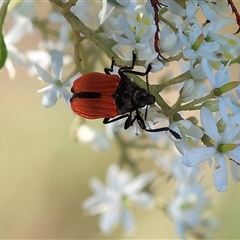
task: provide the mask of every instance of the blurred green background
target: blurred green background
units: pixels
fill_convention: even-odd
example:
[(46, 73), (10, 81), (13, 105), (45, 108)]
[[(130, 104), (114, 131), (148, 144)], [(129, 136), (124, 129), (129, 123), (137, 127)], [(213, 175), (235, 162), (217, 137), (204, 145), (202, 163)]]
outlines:
[[(70, 127), (75, 116), (61, 99), (52, 109), (46, 109), (41, 106), (42, 94), (36, 92), (42, 87), (36, 77), (29, 77), (24, 69), (18, 67), (16, 80), (9, 80), (6, 69), (0, 70), (0, 238), (56, 238), (103, 239), (113, 238), (124, 239), (177, 239), (173, 223), (161, 210), (152, 210), (148, 211), (140, 210), (135, 213), (137, 221), (137, 232), (132, 236), (124, 236), (120, 227), (110, 236), (105, 236), (100, 233), (98, 226), (98, 216), (90, 217), (81, 209), (81, 203), (92, 194), (88, 186), (89, 179), (94, 175), (104, 180), (107, 167), (118, 160), (118, 152), (113, 142), (109, 152), (94, 152), (89, 146), (74, 142), (70, 135)], [(220, 226), (215, 237), (217, 239), (240, 239), (239, 221), (240, 217), (240, 184), (235, 184), (229, 176), (229, 189), (224, 193), (219, 193), (213, 188), (212, 177), (212, 170), (210, 170), (208, 179), (206, 179), (209, 196), (211, 196), (213, 213), (220, 220)], [(20, 44), (27, 46), (33, 42), (30, 38), (31, 43), (27, 41)], [(169, 191), (170, 190), (162, 188), (162, 194)], [(93, 122), (101, 126), (101, 120)]]

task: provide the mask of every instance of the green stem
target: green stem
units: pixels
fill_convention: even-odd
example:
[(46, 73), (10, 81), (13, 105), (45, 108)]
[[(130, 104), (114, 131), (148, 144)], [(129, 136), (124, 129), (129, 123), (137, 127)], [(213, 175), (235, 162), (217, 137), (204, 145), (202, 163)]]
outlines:
[(170, 22), (163, 17), (162, 16), (166, 11), (167, 13), (167, 8), (165, 7), (166, 8), (162, 8), (159, 12), (159, 20), (164, 23), (168, 26), (176, 33), (178, 32), (178, 29)]
[(71, 12), (69, 7), (70, 7), (72, 3), (76, 2), (73, 0), (69, 3), (65, 4), (58, 0), (49, 0), (62, 14), (65, 18), (70, 24), (72, 28), (72, 29), (75, 33), (82, 33), (86, 38), (90, 40), (104, 52), (111, 59), (113, 56), (115, 59), (115, 61), (118, 66), (125, 66), (131, 64), (131, 61), (124, 61), (118, 57), (114, 51), (113, 52), (112, 47), (116, 44), (114, 40), (108, 39), (103, 39), (98, 33), (98, 32), (93, 31), (89, 28)]
[(172, 85), (177, 84), (192, 78), (191, 73), (190, 75), (190, 71), (188, 71), (168, 81), (158, 85), (153, 85), (156, 87), (156, 91), (160, 92), (167, 87), (171, 86)]
[(77, 5), (75, 4), (79, 1), (77, 0), (70, 0), (66, 3), (65, 4), (65, 9), (71, 10), (70, 9), (71, 7)]
[(197, 104), (201, 104), (206, 101), (215, 97), (214, 92), (212, 91), (207, 95), (198, 99), (196, 99), (191, 102), (181, 106), (178, 108), (176, 108), (177, 111), (190, 110), (197, 110), (201, 108), (201, 107), (202, 106)]

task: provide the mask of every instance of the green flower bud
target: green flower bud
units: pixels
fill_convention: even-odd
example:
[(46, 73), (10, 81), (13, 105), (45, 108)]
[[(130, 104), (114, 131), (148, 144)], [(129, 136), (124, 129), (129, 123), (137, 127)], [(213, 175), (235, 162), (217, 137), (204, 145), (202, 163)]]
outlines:
[(238, 145), (233, 143), (228, 143), (230, 144), (219, 144), (217, 148), (218, 151), (222, 153), (231, 151), (238, 147)]
[(239, 81), (235, 81), (225, 84), (219, 88), (214, 89), (214, 92), (215, 96), (220, 96), (225, 93), (232, 90), (233, 89), (237, 87), (240, 83)]
[(223, 133), (225, 129), (226, 125), (226, 123), (222, 120), (224, 119), (220, 119), (217, 123), (217, 126), (219, 133)]
[(202, 34), (204, 33), (200, 34), (192, 46), (192, 48), (194, 51), (198, 50), (198, 49), (201, 45), (204, 40), (204, 34)]

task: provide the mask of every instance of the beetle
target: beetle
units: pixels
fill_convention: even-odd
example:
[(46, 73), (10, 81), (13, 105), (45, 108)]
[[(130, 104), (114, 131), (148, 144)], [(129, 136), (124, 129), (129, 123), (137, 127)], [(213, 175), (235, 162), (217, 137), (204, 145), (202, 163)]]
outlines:
[[(136, 60), (136, 55), (133, 51), (132, 56), (132, 65), (119, 68), (118, 75), (111, 74), (115, 65), (114, 57), (112, 60), (111, 67), (103, 69), (105, 73), (91, 72), (84, 75), (75, 80), (71, 89), (72, 95), (70, 101), (72, 110), (78, 115), (87, 119), (93, 119), (104, 118), (103, 123), (106, 124), (114, 122), (126, 117), (124, 129), (128, 129), (136, 121), (142, 129), (148, 132), (153, 132), (170, 131), (173, 136), (177, 139), (181, 139), (180, 135), (171, 129), (167, 127), (152, 129), (147, 128), (145, 122), (147, 115), (147, 107), (155, 103), (155, 97), (149, 93), (148, 86), (148, 75), (151, 70), (151, 64), (149, 64), (145, 72), (134, 71)], [(126, 75), (128, 73), (135, 74), (141, 76), (146, 76), (147, 89), (141, 88)], [(145, 116), (145, 120), (141, 117), (140, 110), (138, 110), (146, 106)]]

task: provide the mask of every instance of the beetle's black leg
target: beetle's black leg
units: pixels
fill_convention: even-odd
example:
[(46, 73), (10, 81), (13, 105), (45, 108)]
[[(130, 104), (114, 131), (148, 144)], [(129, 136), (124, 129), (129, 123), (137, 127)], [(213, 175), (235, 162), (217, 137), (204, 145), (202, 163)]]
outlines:
[(121, 73), (130, 73), (135, 74), (140, 76), (144, 76), (148, 74), (151, 70), (152, 66), (151, 68), (151, 64), (149, 64), (145, 72), (133, 71), (134, 68), (136, 63), (136, 58), (137, 58), (135, 53), (136, 52), (132, 51), (132, 66), (130, 67), (126, 67), (126, 66), (119, 69), (119, 74), (121, 77)]
[(136, 111), (137, 115), (136, 114), (137, 121), (140, 127), (144, 130), (148, 132), (155, 132), (168, 131), (177, 139), (181, 139), (180, 135), (178, 133), (167, 127), (165, 127), (154, 129), (147, 129), (145, 123), (138, 110)]
[(181, 139), (180, 135), (178, 133), (167, 127), (161, 127), (163, 128), (151, 129), (145, 129), (147, 128), (143, 129), (148, 132), (155, 132), (168, 131), (177, 139)]
[(140, 76), (144, 76), (149, 75), (147, 74), (151, 71), (152, 67), (151, 64), (149, 64), (145, 72), (141, 72), (132, 70), (134, 68), (130, 67), (123, 67), (119, 69), (119, 76), (121, 71), (122, 74), (123, 73), (130, 73), (135, 74)]
[(136, 121), (137, 117), (135, 116), (136, 117), (132, 118), (132, 112), (131, 111), (126, 121), (125, 122), (124, 127), (125, 131), (127, 129)]
[(113, 122), (117, 121), (123, 118), (129, 117), (129, 114), (123, 114), (125, 115), (121, 115), (117, 117), (112, 119), (108, 118), (104, 118), (103, 123), (104, 124), (112, 123)]
[(108, 118), (104, 118), (103, 122), (104, 124), (108, 124), (119, 120), (127, 117), (127, 120), (125, 121), (124, 128), (125, 130), (129, 128), (134, 122), (137, 118), (136, 115), (133, 119), (132, 116), (132, 112), (129, 113), (131, 114), (127, 114), (121, 115), (113, 119)]
[(110, 68), (104, 68), (104, 72), (107, 74), (111, 74), (112, 71), (113, 73), (113, 68), (115, 65), (115, 60), (113, 56), (112, 59), (112, 60)]
[(132, 64), (131, 68), (133, 69), (136, 63), (137, 56), (136, 55), (134, 51), (132, 51)]

